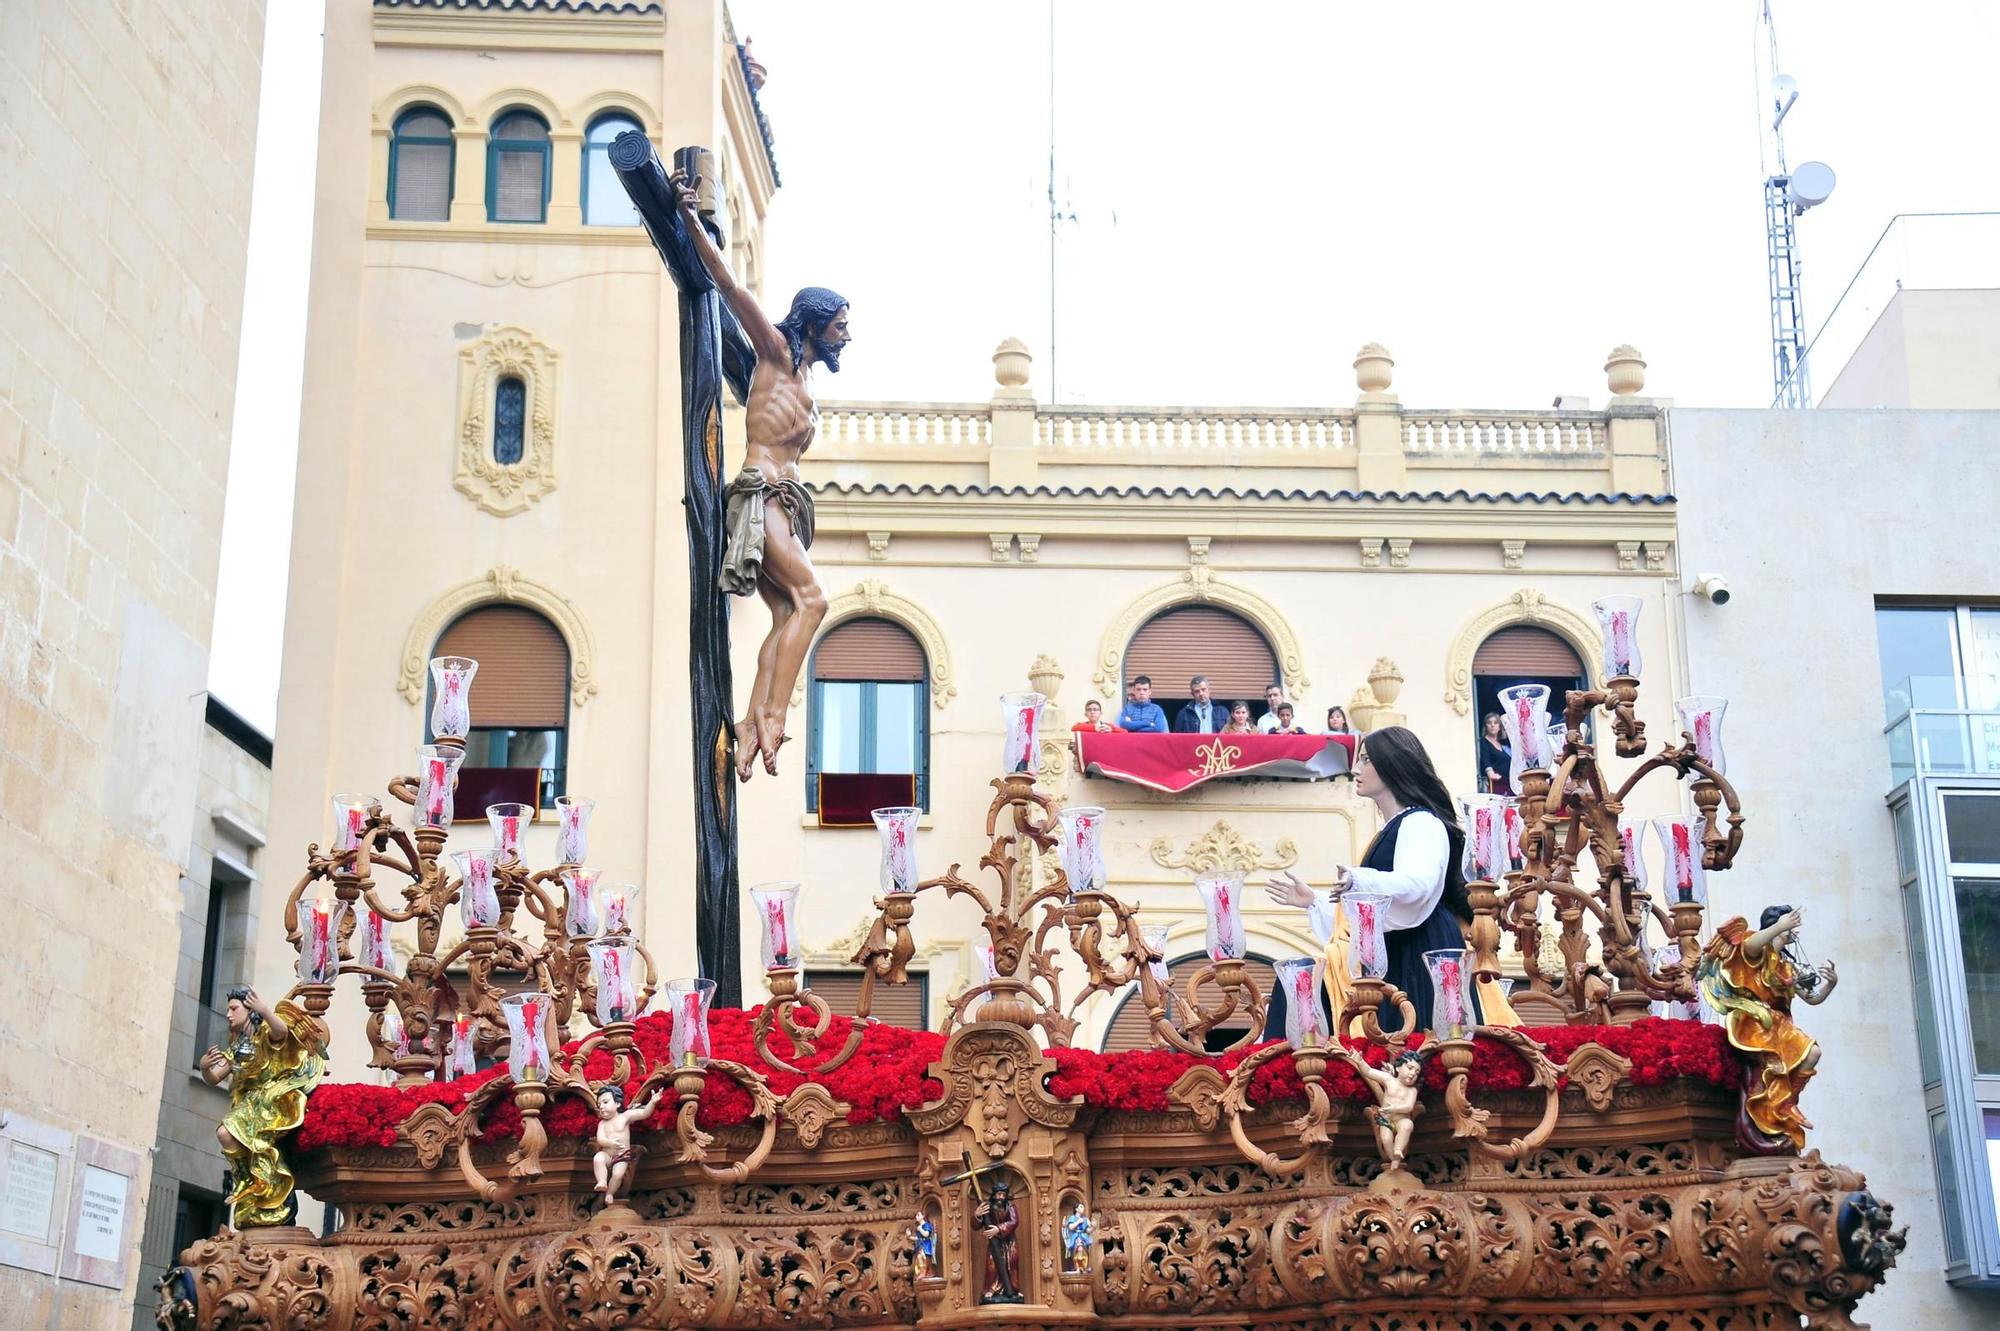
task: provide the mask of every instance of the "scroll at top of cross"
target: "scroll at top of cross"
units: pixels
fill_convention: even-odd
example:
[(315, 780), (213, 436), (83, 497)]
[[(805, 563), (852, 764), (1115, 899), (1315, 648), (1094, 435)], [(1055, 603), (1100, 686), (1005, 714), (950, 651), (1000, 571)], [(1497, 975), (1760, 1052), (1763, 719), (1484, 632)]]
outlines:
[(743, 717), (734, 727), (737, 777), (747, 781), (759, 756), (767, 773), (777, 774), (777, 752), (784, 742), (791, 681), (797, 678), (826, 609), (826, 599), (808, 555), (813, 536), (813, 498), (799, 476), (798, 461), (814, 439), (819, 419), (810, 381), (816, 364), (837, 373), (840, 356), (851, 338), (847, 300), (827, 288), (807, 287), (797, 293), (785, 318), (774, 324), (735, 277), (697, 216), (696, 192), (679, 171), (671, 178), (677, 205), (703, 265), (757, 353), (745, 415), (746, 445), (744, 467), (729, 487), (727, 503), (728, 544), (719, 576), (721, 588), (734, 595), (759, 594), (772, 613), (772, 626), (759, 650), (757, 672)]

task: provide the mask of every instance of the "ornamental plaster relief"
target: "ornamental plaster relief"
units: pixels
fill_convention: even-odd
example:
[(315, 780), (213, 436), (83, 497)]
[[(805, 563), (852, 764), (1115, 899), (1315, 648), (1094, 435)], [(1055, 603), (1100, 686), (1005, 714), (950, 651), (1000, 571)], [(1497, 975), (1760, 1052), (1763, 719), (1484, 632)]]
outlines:
[[(936, 620), (918, 604), (892, 592), (878, 579), (868, 579), (831, 599), (820, 631), (822, 636), (847, 618), (878, 617), (896, 622), (916, 636), (925, 654), (933, 705), (941, 710), (957, 692), (954, 669), (945, 635)], [(805, 699), (810, 653), (807, 667), (802, 668), (791, 695), (791, 706), (801, 706)]]
[(572, 706), (582, 707), (596, 692), (594, 636), (574, 606), (552, 588), (522, 577), (517, 569), (498, 564), (481, 577), (449, 589), (425, 608), (413, 623), (402, 650), (398, 689), (409, 704), (419, 705), (425, 696), (428, 682), (428, 662), (438, 638), (446, 626), (466, 612), (481, 605), (503, 603), (523, 605), (545, 616), (565, 639), (570, 653)]
[[(557, 405), (559, 353), (521, 327), (511, 325), (494, 328), (460, 351), (458, 428), (454, 487), (485, 512), (505, 517), (524, 511), (557, 486), (555, 420)], [(506, 377), (520, 377), (526, 392), (521, 459), (515, 463), (498, 463), (494, 451), (496, 386)]]
[(1550, 630), (1567, 640), (1585, 664), (1586, 679), (1595, 679), (1595, 665), (1602, 657), (1602, 640), (1595, 620), (1548, 599), (1537, 589), (1530, 587), (1516, 590), (1508, 601), (1483, 612), (1465, 624), (1447, 652), (1445, 701), (1461, 716), (1469, 714), (1473, 699), (1472, 664), (1479, 645), (1494, 632), (1511, 624), (1528, 624)]
[(1204, 560), (1185, 569), (1177, 580), (1145, 592), (1121, 609), (1109, 623), (1102, 638), (1093, 681), (1101, 698), (1112, 699), (1122, 692), (1124, 653), (1133, 636), (1146, 621), (1160, 612), (1184, 604), (1211, 604), (1232, 610), (1255, 625), (1274, 649), (1288, 696), (1302, 699), (1310, 685), (1298, 636), (1283, 613), (1258, 594), (1220, 578)]

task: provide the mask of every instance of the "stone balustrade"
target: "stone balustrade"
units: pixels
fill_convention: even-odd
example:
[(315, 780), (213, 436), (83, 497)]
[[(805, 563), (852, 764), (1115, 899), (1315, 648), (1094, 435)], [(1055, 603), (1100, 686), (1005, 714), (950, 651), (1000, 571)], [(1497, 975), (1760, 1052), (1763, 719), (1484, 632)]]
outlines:
[[(1392, 359), (1372, 343), (1356, 357), (1357, 403), (1352, 407), (1154, 407), (1055, 405), (1037, 402), (1028, 386), (1031, 355), (1020, 341), (1011, 338), (995, 352), (997, 389), (990, 403), (836, 402), (822, 404), (821, 434), (807, 460), (808, 479), (830, 479), (819, 467), (855, 462), (896, 466), (891, 482), (1041, 486), (1130, 484), (1128, 468), (1166, 464), (1178, 468), (1257, 469), (1253, 486), (1425, 493), (1455, 491), (1523, 493), (1658, 494), (1666, 490), (1662, 406), (1642, 397), (1644, 362), (1630, 346), (1616, 348), (1605, 365), (1611, 400), (1603, 410), (1492, 411), (1405, 411), (1390, 390)], [(1484, 469), (1505, 470), (1505, 480), (1480, 478)], [(1237, 483), (1220, 477), (1191, 484), (1220, 486)]]

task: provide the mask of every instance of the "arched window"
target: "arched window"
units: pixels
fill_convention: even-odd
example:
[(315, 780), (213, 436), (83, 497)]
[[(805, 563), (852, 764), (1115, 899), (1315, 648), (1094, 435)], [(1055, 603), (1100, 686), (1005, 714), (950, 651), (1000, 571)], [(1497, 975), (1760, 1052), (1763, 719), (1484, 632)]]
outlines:
[(539, 223), (545, 220), (550, 187), (550, 141), (546, 123), (533, 112), (517, 110), (504, 113), (493, 125), (489, 142), (487, 200), (490, 221)]
[(822, 826), (871, 826), (870, 809), (908, 804), (928, 808), (928, 716), (925, 703), (927, 662), (920, 642), (901, 625), (881, 617), (846, 620), (823, 635), (813, 650), (810, 674), (807, 808), (818, 812)]
[(611, 143), (623, 132), (640, 130), (639, 122), (623, 112), (612, 112), (601, 116), (591, 123), (585, 138), (582, 180), (582, 208), (586, 225), (635, 226), (640, 224), (640, 217), (610, 163), (608, 154)]
[[(1135, 984), (1122, 999), (1108, 1026), (1101, 1050), (1107, 1053), (1150, 1048), (1152, 1039), (1145, 1006)], [(1208, 1034), (1204, 1046), (1212, 1052), (1224, 1049), (1242, 1036), (1250, 1027), (1250, 1013), (1239, 1011)], [(1169, 972), (1175, 992), (1184, 996), (1188, 978), (1210, 962), (1206, 952), (1197, 951), (1169, 963)], [(1275, 970), (1269, 959), (1253, 953), (1246, 956), (1245, 971), (1268, 1001), (1276, 980)], [(1199, 998), (1212, 1005), (1216, 991), (1205, 985)]]
[(399, 220), (443, 221), (448, 220), (454, 180), (455, 146), (448, 116), (429, 105), (409, 108), (397, 117), (390, 145), (388, 195), (389, 216)]
[(434, 655), (466, 656), (480, 663), (469, 698), (472, 724), (460, 773), (456, 808), (461, 819), (480, 820), (491, 803), (524, 802), (547, 808), (566, 790), (567, 722), (570, 691), (570, 651), (556, 626), (533, 610), (517, 605), (492, 605), (475, 608), (452, 623), (438, 639)]
[(495, 386), (493, 451), (494, 462), (503, 465), (518, 464), (523, 458), (526, 386), (520, 375), (501, 375)]
[[(1152, 699), (1162, 707), (1171, 728), (1179, 708), (1189, 700), (1189, 681), (1198, 674), (1208, 678), (1213, 702), (1221, 708), (1224, 721), (1230, 702), (1241, 700), (1251, 703), (1251, 721), (1256, 722), (1265, 712), (1264, 692), (1269, 685), (1282, 680), (1273, 650), (1255, 625), (1231, 611), (1214, 606), (1194, 605), (1171, 608), (1149, 619), (1133, 637), (1124, 658), (1125, 683), (1143, 673), (1153, 681)], [(1121, 702), (1107, 709), (1114, 718)]]
[[(1561, 719), (1566, 691), (1589, 687), (1583, 663), (1569, 641), (1547, 629), (1529, 625), (1516, 625), (1497, 630), (1480, 645), (1473, 659), (1475, 754), (1486, 715), (1500, 711), (1498, 693), (1510, 685), (1525, 683), (1547, 685), (1550, 690), (1549, 716), (1552, 722)], [(1485, 787), (1483, 766), (1475, 775), (1476, 784)]]

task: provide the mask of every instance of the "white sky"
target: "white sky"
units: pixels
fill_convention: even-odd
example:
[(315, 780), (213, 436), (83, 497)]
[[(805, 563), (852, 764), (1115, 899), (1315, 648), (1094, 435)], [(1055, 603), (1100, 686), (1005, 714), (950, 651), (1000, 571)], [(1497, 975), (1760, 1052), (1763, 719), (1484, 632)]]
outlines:
[[(1701, 406), (1768, 404), (1770, 359), (1752, 1), (1370, 4), (1060, 0), (1054, 11), (1055, 174), (1066, 221), (1056, 250), (1055, 322), (1060, 399), (1104, 403), (1336, 405), (1353, 401), (1352, 352), (1369, 339), (1390, 347), (1403, 402), (1422, 407), (1546, 407), (1558, 392), (1605, 397), (1601, 360), (1614, 343), (1633, 342), (1650, 361), (1647, 393)], [(1036, 393), (1050, 397), (1050, 11), (1046, 5), (731, 0), (734, 19), (771, 73), (764, 95), (784, 180), (768, 229), (768, 290), (774, 303), (806, 283), (833, 286), (851, 299), (856, 340), (835, 383), (843, 399), (978, 400), (990, 394), (993, 345), (1018, 335), (1034, 350)], [(1785, 125), (1789, 161), (1827, 160), (1840, 176), (1833, 200), (1800, 220), (1807, 326), (1814, 329), (1894, 213), (2000, 207), (1992, 147), (2000, 127), (1987, 76), (2000, 50), (2000, 6), (1981, 0), (1775, 0), (1783, 65), (1802, 91)], [(314, 141), (319, 87), (318, 0), (271, 0), (244, 339), (211, 682), (215, 693), (264, 728), (274, 724), (310, 230), (312, 164), (265, 151)], [(1821, 350), (1814, 384), (1830, 384), (1847, 348)], [(1956, 284), (1932, 252), (1925, 285)]]

